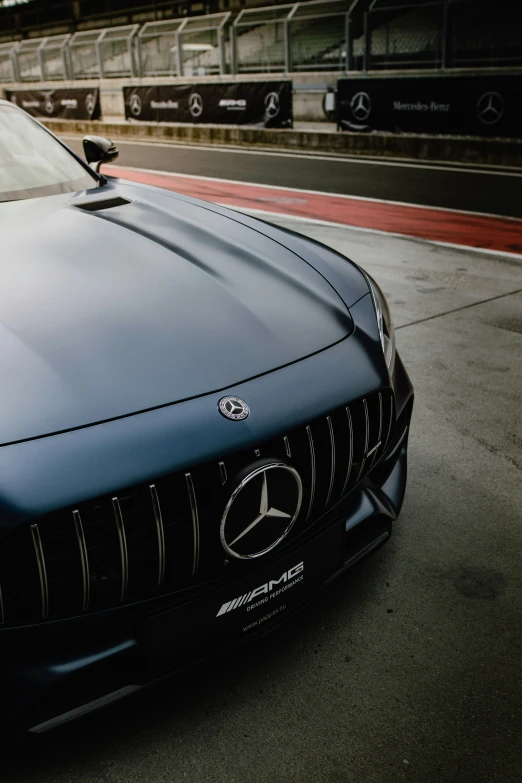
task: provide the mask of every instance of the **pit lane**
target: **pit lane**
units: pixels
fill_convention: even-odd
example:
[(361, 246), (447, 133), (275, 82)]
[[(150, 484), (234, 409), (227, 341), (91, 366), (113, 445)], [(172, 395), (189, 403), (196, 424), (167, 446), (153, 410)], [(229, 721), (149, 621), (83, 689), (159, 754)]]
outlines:
[(187, 781), (196, 783), (343, 782), (393, 783), (397, 781), (520, 781), (519, 736), (522, 722), (520, 673), (522, 585), (520, 573), (521, 526), (522, 263), (515, 255), (484, 254), (475, 248), (455, 248), (338, 225), (326, 225), (280, 214), (269, 219), (323, 241), (358, 261), (377, 279), (388, 296), (397, 329), (397, 343), (415, 386), (416, 398), (410, 443), (410, 473), (405, 505), (389, 544), (335, 585), (287, 625), (257, 643), (53, 732), (4, 749), (3, 779), (13, 783)]

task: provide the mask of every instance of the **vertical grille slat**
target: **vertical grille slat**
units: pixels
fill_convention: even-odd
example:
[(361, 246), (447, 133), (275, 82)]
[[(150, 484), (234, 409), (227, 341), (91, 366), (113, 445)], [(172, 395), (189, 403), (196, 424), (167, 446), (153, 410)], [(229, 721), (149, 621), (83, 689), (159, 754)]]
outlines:
[(378, 430), (377, 434), (376, 443), (372, 447), (370, 451), (367, 456), (369, 458), (371, 455), (371, 461), (368, 467), (369, 471), (373, 467), (382, 444), (382, 431), (383, 417), (382, 398), (382, 394), (379, 392), (377, 396), (378, 402)]
[(165, 540), (163, 520), (159, 498), (156, 486), (153, 484), (149, 486), (156, 528), (158, 551), (158, 570), (157, 585), (161, 586), (163, 583), (165, 575)]
[(346, 412), (348, 424), (349, 439), (348, 454), (348, 463), (345, 481), (342, 489), (341, 496), (344, 496), (348, 488), (351, 476), (353, 461), (353, 427), (351, 413), (349, 407), (346, 407)]
[(370, 471), (374, 470), (394, 439), (395, 407), (392, 389), (379, 389), (309, 421), (240, 451), (231, 451), (218, 460), (193, 466), (132, 487), (121, 489), (22, 524), (5, 534), (0, 541), (0, 627), (24, 625), (108, 609), (119, 605), (192, 588), (221, 579), (236, 578), (240, 566), (226, 558), (219, 536), (221, 514), (240, 476), (258, 457), (288, 463), (300, 473), (304, 491), (302, 509), (287, 541), (291, 541), (312, 528), (331, 507), (352, 492)]
[(287, 436), (284, 436), (283, 441), (284, 441), (285, 449), (286, 456), (290, 459), (292, 458), (292, 454), (290, 445), (289, 440)]
[(224, 485), (227, 481), (227, 472), (225, 464), (223, 461), (219, 461), (219, 466), (221, 478), (222, 485)]
[(392, 395), (390, 397), (390, 407), (389, 420), (386, 438), (383, 447), (383, 453), (388, 445), (392, 431), (392, 427), (394, 418), (394, 399)]
[(331, 416), (327, 416), (327, 420), (329, 432), (331, 449), (330, 454), (330, 461), (331, 465), (329, 486), (325, 506), (327, 508), (330, 502), (335, 477), (336, 463), (335, 438)]
[(73, 521), (77, 538), (80, 555), (82, 574), (82, 610), (87, 611), (89, 607), (90, 593), (90, 579), (88, 553), (83, 527), (79, 510), (73, 510)]
[(364, 444), (362, 456), (359, 470), (356, 481), (358, 482), (362, 476), (365, 467), (367, 455), (369, 444), (369, 421), (368, 406), (366, 398), (362, 399), (362, 403), (364, 414)]
[(316, 473), (315, 451), (312, 432), (310, 426), (306, 426), (309, 449), (311, 482), (310, 480), (310, 493), (308, 510), (306, 518), (307, 522), (310, 517), (314, 502), (315, 493)]
[(186, 473), (185, 476), (191, 511), (193, 531), (193, 547), (194, 549), (193, 556), (192, 577), (197, 573), (199, 564), (200, 536), (198, 511), (197, 502), (191, 475), (190, 473)]
[(113, 497), (112, 500), (114, 515), (116, 523), (120, 548), (121, 562), (121, 585), (120, 602), (124, 601), (127, 593), (129, 569), (127, 543), (123, 518), (118, 497)]
[(44, 620), (48, 618), (49, 610), (49, 599), (47, 575), (45, 559), (38, 523), (31, 526), (31, 533), (37, 562), (41, 594), (41, 615)]

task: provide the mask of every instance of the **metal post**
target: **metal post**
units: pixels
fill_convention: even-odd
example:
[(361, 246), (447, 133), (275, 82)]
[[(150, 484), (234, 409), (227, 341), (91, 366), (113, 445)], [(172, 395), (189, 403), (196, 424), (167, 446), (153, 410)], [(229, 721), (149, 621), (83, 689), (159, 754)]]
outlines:
[(223, 19), (220, 23), (218, 29), (218, 39), (220, 71), (220, 75), (226, 74), (227, 67), (225, 45), (225, 27), (229, 20), (231, 13), (230, 15), (230, 11)]
[(444, 3), (443, 10), (442, 29), (441, 33), (442, 37), (441, 56), (441, 71), (446, 70), (451, 64), (449, 29), (449, 0)]
[(367, 11), (364, 15), (364, 42), (363, 65), (363, 69), (365, 73), (370, 69), (371, 59), (371, 33), (369, 21), (369, 12)]
[(237, 31), (235, 21), (231, 28), (231, 37), (230, 41), (231, 45), (231, 73), (235, 76), (238, 72), (238, 60), (237, 37)]
[(221, 27), (218, 30), (218, 36), (219, 58), (219, 70), (220, 76), (224, 74), (226, 70), (226, 63), (225, 44), (223, 31)]
[(19, 84), (21, 81), (21, 74), (20, 65), (18, 57), (18, 51), (20, 44), (20, 42), (16, 44), (16, 45), (12, 53), (13, 70), (14, 72), (15, 79)]
[(346, 72), (354, 70), (353, 63), (353, 56), (351, 34), (351, 21), (349, 13), (346, 14), (345, 27), (346, 53), (345, 60), (345, 68)]
[(130, 73), (132, 78), (135, 78), (137, 76), (136, 72), (134, 52), (134, 33), (132, 33), (127, 42), (129, 58), (130, 66)]
[(291, 45), (290, 30), (290, 23), (288, 19), (285, 19), (283, 23), (284, 39), (284, 69), (286, 74), (291, 73), (292, 61)]
[(105, 78), (103, 59), (102, 46), (102, 40), (106, 31), (103, 31), (100, 37), (96, 40), (95, 45), (97, 53), (98, 64), (99, 68), (99, 78)]
[(61, 53), (62, 66), (64, 74), (64, 78), (67, 80), (71, 80), (71, 76), (69, 68), (68, 55), (68, 40), (62, 43), (60, 55)]
[(39, 63), (40, 71), (40, 81), (46, 81), (46, 71), (44, 58), (43, 51), (43, 47), (47, 39), (45, 37), (38, 47), (37, 54)]
[(288, 75), (292, 70), (293, 62), (291, 27), (292, 19), (299, 7), (299, 3), (296, 3), (289, 12), (284, 21), (284, 33), (285, 55), (285, 71)]
[(137, 73), (138, 78), (143, 78), (143, 55), (141, 37), (138, 35), (136, 39), (137, 53), (137, 61), (138, 75)]
[(183, 76), (184, 68), (183, 64), (182, 49), (182, 38), (181, 34), (178, 29), (175, 35), (176, 45), (176, 56), (177, 76), (179, 77)]

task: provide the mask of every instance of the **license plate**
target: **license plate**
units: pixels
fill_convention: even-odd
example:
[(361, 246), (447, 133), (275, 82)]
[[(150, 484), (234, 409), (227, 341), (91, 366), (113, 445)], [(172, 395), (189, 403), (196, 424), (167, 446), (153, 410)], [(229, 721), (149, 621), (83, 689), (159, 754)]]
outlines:
[(184, 661), (197, 659), (199, 653), (206, 655), (254, 633), (268, 630), (271, 624), (280, 620), (300, 603), (319, 589), (324, 582), (341, 567), (344, 561), (344, 545), (345, 525), (344, 520), (327, 529), (292, 553), (272, 562), (264, 569), (200, 598), (150, 618), (148, 626), (149, 646), (153, 655), (169, 655)]

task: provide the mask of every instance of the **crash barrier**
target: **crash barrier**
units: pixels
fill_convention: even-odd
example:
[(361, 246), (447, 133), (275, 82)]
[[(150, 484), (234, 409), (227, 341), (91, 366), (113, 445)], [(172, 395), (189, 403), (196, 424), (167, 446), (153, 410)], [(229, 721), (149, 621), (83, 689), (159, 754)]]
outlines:
[(375, 133), (342, 133), (307, 130), (262, 128), (243, 126), (227, 126), (187, 124), (112, 122), (44, 119), (45, 125), (57, 134), (92, 134), (106, 136), (117, 142), (121, 140), (169, 143), (184, 143), (209, 145), (256, 146), (278, 150), (294, 150), (392, 158), (413, 158), (417, 160), (466, 163), (522, 167), (522, 140), (515, 139), (452, 137), (405, 134)]
[(292, 114), (292, 81), (252, 81), (244, 82), (157, 85), (124, 87), (125, 119), (146, 122), (174, 122), (237, 125), (251, 125), (259, 127), (291, 128), (293, 123)]
[(378, 130), (382, 131), (490, 137), (522, 138), (522, 74), (515, 75), (414, 77), (375, 77), (340, 79), (337, 86), (337, 121), (339, 129), (360, 132)]
[(6, 98), (33, 116), (40, 117), (87, 120), (97, 120), (101, 118), (100, 96), (98, 88), (75, 88), (10, 90), (6, 90)]

